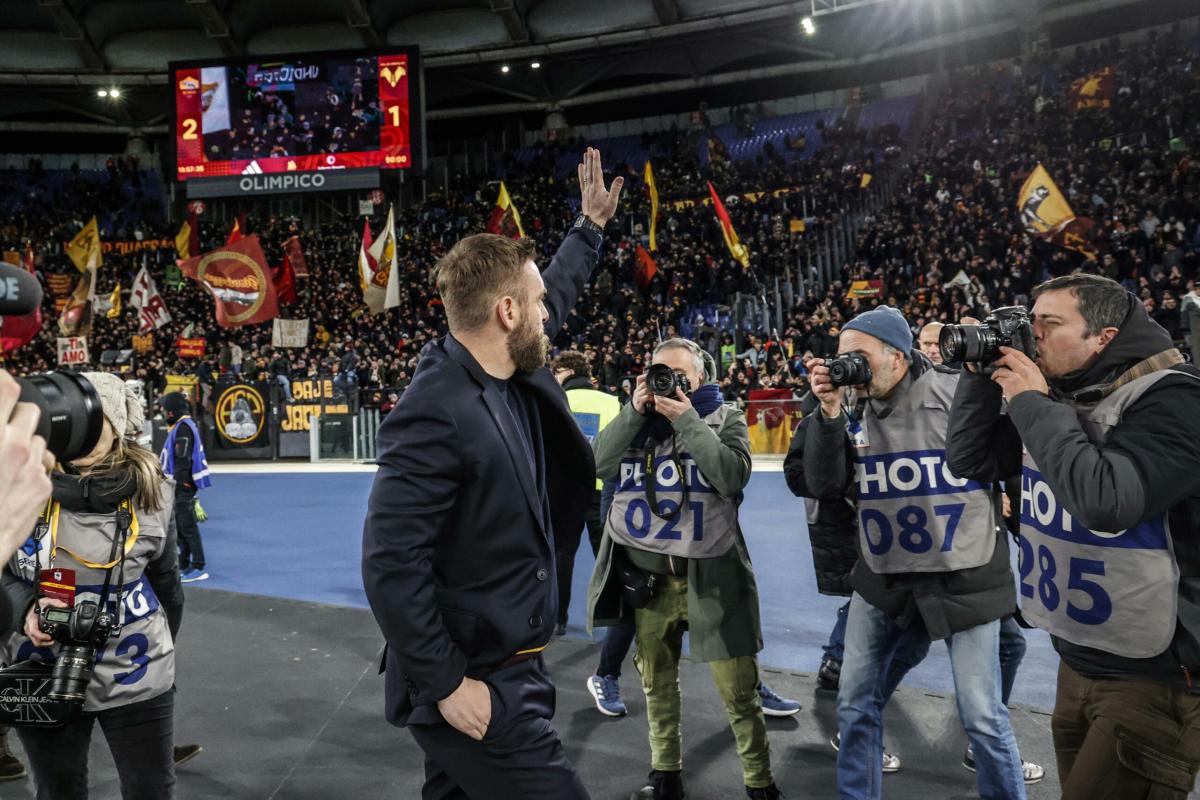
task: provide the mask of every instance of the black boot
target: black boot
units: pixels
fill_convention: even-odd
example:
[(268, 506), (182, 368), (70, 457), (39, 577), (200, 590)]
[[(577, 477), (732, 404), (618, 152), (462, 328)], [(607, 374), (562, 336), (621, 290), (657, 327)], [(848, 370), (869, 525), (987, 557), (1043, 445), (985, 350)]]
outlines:
[(631, 800), (682, 800), (686, 796), (683, 786), (680, 772), (665, 772), (653, 769), (649, 774), (647, 785), (631, 795)]
[(0, 733), (0, 781), (14, 780), (25, 777), (27, 773), (26, 768), (16, 756), (10, 752), (7, 741), (8, 730), (3, 728), (3, 733)]
[(776, 800), (785, 796), (778, 790), (774, 782), (767, 787), (757, 788), (746, 787), (746, 796), (752, 800)]
[(819, 688), (829, 691), (837, 691), (839, 687), (841, 663), (831, 658), (824, 661), (821, 665), (817, 674), (817, 681)]

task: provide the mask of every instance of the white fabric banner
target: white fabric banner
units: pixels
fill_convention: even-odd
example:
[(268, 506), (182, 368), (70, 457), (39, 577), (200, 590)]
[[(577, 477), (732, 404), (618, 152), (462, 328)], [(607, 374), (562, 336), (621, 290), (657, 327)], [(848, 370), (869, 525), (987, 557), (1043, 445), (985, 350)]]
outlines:
[(294, 320), (275, 318), (273, 327), (272, 346), (276, 347), (297, 348), (306, 347), (308, 343), (309, 327), (309, 319)]

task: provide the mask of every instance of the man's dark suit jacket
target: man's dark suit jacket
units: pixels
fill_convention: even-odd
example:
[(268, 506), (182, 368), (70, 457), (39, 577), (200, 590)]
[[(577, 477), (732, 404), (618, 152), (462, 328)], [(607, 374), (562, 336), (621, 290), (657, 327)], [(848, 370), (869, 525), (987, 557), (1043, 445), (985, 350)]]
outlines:
[[(368, 600), (387, 642), (385, 699), (387, 719), (397, 725), (442, 722), (436, 703), (457, 689), (464, 675), (479, 679), (522, 650), (541, 647), (550, 640), (557, 617), (553, 529), (578, 528), (594, 491), (595, 471), (591, 449), (571, 414), (565, 394), (547, 368), (514, 375), (507, 391), (518, 391), (541, 423), (531, 425), (535, 448), (541, 440), (550, 521), (543, 523), (543, 503), (503, 393), (453, 335), (426, 348), (410, 386), (383, 423), (378, 436), (379, 468), (371, 494), (363, 539), (363, 578)], [(596, 263), (600, 239), (594, 232), (572, 229), (543, 274), (549, 318), (544, 327), (549, 336), (558, 331)]]

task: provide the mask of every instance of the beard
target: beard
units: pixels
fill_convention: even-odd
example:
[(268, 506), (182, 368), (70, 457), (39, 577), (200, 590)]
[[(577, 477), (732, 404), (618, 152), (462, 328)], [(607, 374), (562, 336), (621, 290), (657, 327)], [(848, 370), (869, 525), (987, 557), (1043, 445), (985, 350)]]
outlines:
[(506, 343), (509, 354), (519, 371), (531, 372), (545, 365), (548, 356), (550, 344), (549, 338), (544, 334), (540, 320), (533, 316), (529, 325), (515, 329), (508, 335)]
[[(868, 387), (868, 396), (872, 399), (884, 399), (889, 395), (895, 387), (894, 377), (895, 375), (895, 370), (889, 362), (873, 378)], [(884, 389), (885, 386), (890, 388)]]

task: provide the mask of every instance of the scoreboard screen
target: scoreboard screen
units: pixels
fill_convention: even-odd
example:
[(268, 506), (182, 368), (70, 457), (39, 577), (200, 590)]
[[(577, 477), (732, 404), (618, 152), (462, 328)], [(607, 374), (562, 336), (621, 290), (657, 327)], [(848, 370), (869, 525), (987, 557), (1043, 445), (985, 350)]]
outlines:
[(379, 53), (319, 53), (203, 63), (173, 63), (170, 67), (175, 96), (175, 159), (177, 179), (364, 168), (407, 169), (420, 154), (419, 72), (415, 47)]

